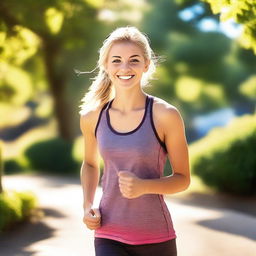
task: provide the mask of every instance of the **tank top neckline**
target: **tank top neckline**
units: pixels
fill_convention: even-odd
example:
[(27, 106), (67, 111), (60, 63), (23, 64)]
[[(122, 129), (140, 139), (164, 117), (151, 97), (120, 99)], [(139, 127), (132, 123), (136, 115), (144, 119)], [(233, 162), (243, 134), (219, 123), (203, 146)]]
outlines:
[(110, 119), (109, 110), (111, 107), (112, 103), (114, 99), (111, 100), (108, 105), (106, 109), (106, 113), (107, 121), (108, 126), (112, 132), (118, 135), (129, 135), (134, 133), (138, 130), (140, 129), (140, 128), (143, 124), (146, 118), (149, 102), (150, 97), (147, 95), (146, 94), (145, 108), (142, 120), (141, 121), (138, 126), (134, 129), (130, 131), (126, 132), (121, 132), (117, 131), (112, 127)]

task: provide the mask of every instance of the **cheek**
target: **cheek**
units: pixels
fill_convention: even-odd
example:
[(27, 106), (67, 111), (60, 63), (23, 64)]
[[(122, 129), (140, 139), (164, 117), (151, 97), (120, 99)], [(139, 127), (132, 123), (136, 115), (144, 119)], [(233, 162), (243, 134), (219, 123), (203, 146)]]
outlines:
[(140, 63), (142, 64), (136, 66), (136, 69), (140, 71), (142, 73), (146, 71), (146, 67), (144, 63)]
[(139, 72), (142, 76), (145, 71), (145, 68), (142, 66), (141, 66), (136, 70), (138, 70), (138, 74)]
[(116, 69), (112, 67), (108, 67), (108, 69), (106, 69), (107, 73), (108, 73), (109, 77), (113, 77), (115, 75)]

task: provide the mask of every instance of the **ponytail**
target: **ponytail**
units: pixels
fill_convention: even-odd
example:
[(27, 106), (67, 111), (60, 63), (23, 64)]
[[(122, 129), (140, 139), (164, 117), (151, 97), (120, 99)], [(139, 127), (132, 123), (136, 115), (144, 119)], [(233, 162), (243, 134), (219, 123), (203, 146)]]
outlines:
[(80, 105), (81, 110), (79, 112), (81, 115), (89, 111), (98, 107), (101, 107), (114, 97), (114, 92), (112, 83), (108, 76), (108, 75), (104, 69), (100, 69), (100, 70), (98, 74), (94, 79), (93, 83), (91, 85), (88, 90), (89, 90), (82, 99), (83, 104)]

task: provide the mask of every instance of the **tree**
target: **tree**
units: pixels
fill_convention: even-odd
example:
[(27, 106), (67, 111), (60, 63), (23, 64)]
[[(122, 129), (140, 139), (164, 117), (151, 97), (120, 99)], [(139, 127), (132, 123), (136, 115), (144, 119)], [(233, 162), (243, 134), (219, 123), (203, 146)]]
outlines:
[[(151, 0), (153, 7), (146, 15), (143, 24), (143, 29), (148, 33), (152, 43), (153, 48), (159, 54), (164, 56), (166, 61), (161, 64), (159, 71), (156, 89), (158, 94), (167, 100), (172, 100), (173, 103), (180, 105), (187, 109), (188, 116), (191, 116), (191, 112), (196, 111), (205, 111), (222, 106), (225, 99), (223, 91), (225, 89), (220, 84), (225, 78), (227, 66), (225, 63), (225, 57), (230, 53), (231, 45), (231, 41), (222, 34), (217, 32), (209, 32), (207, 33), (200, 31), (196, 25), (202, 18), (212, 15), (208, 9), (202, 6), (204, 11), (199, 15), (193, 21), (187, 22), (180, 18), (179, 11), (188, 7), (184, 5), (182, 7), (169, 0), (160, 0), (156, 4)], [(218, 91), (215, 95), (209, 91)], [(185, 90), (184, 85), (190, 86)], [(191, 102), (194, 102), (193, 107), (191, 107)], [(213, 97), (218, 94), (219, 98)]]
[[(167, 100), (181, 109), (187, 125), (190, 134), (193, 134), (193, 119), (195, 115), (202, 114), (221, 108), (229, 106), (233, 106), (237, 110), (242, 108), (251, 111), (253, 108), (252, 104), (241, 93), (239, 89), (240, 84), (255, 72), (255, 64), (252, 64), (250, 57), (254, 57), (251, 51), (240, 48), (237, 43), (218, 31), (204, 31), (200, 30), (198, 25), (204, 18), (210, 18), (217, 21), (217, 16), (212, 14), (208, 4), (192, 0), (184, 1), (182, 5), (175, 4), (178, 1), (162, 0), (156, 1), (150, 1), (152, 6), (146, 14), (142, 24), (143, 30), (147, 32), (151, 40), (152, 47), (156, 53), (165, 57), (166, 61), (160, 64), (156, 73), (157, 80), (152, 82), (153, 86), (152, 89), (153, 93)], [(194, 17), (187, 21), (181, 18), (181, 12), (185, 9), (194, 10)], [(197, 12), (199, 7), (200, 12)]]
[[(95, 47), (94, 41), (99, 35), (100, 24), (97, 20), (98, 9), (104, 1), (78, 0), (50, 0), (42, 1), (26, 0), (22, 1), (12, 0), (2, 0), (0, 3), (0, 20), (1, 36), (6, 39), (15, 37), (20, 38), (20, 31), (28, 30), (32, 34), (39, 40), (36, 45), (36, 49), (31, 56), (20, 65), (24, 70), (29, 66), (30, 70), (37, 72), (32, 65), (35, 63), (35, 57), (40, 58), (43, 64), (46, 78), (48, 82), (49, 89), (54, 99), (54, 109), (58, 124), (59, 132), (61, 137), (68, 140), (72, 140), (74, 136), (71, 129), (72, 119), (70, 108), (68, 105), (67, 85), (73, 75), (73, 69), (74, 65), (82, 61), (81, 56), (86, 60), (90, 59), (90, 54)], [(13, 59), (9, 58), (6, 62), (11, 63)], [(4, 52), (3, 48), (0, 54)]]
[(249, 49), (253, 49), (253, 50), (256, 55), (256, 0), (202, 0), (209, 3), (211, 7), (214, 14), (220, 14), (220, 20), (225, 21), (231, 19), (238, 23), (243, 24), (243, 31), (240, 37), (240, 42), (245, 48)]
[(3, 164), (2, 149), (2, 144), (0, 140), (0, 195), (3, 191), (2, 181), (3, 171)]

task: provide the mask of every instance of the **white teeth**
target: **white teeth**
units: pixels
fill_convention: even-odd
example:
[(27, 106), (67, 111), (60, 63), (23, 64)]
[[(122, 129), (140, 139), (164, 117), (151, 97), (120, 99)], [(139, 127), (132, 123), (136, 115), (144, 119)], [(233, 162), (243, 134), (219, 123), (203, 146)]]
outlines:
[(130, 76), (117, 76), (121, 79), (123, 79), (127, 80), (133, 77), (132, 75)]

